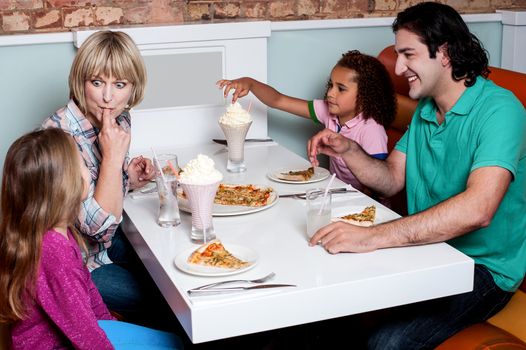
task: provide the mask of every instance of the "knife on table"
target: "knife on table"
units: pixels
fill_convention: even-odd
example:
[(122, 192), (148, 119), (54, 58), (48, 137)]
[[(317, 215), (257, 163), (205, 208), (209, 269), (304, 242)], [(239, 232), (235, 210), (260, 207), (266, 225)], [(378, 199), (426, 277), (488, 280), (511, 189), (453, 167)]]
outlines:
[(186, 292), (190, 295), (199, 295), (218, 294), (232, 292), (262, 289), (276, 288), (287, 287), (297, 287), (296, 285), (286, 284), (264, 284), (260, 285), (241, 287), (228, 287), (218, 288), (196, 289), (191, 289)]
[[(341, 188), (334, 188), (336, 189), (331, 189), (330, 188), (329, 193), (333, 194), (344, 193), (357, 192), (357, 191), (353, 189)], [(280, 199), (281, 198), (294, 197), (304, 197), (306, 194), (306, 192), (301, 192), (299, 193), (283, 194), (279, 194)]]
[[(250, 139), (245, 139), (245, 142), (273, 142), (273, 139), (269, 138), (248, 138)], [(213, 139), (213, 142), (224, 145), (227, 145), (227, 141), (224, 139)]]

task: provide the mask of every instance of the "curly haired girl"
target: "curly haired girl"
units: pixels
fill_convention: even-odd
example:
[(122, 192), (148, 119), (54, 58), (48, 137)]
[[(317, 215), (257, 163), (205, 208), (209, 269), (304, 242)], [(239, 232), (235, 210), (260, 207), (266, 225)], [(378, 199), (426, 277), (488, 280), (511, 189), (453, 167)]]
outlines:
[[(324, 100), (317, 100), (309, 101), (282, 94), (273, 88), (256, 80), (246, 77), (234, 80), (221, 80), (217, 82), (218, 86), (224, 89), (224, 96), (227, 97), (230, 90), (234, 90), (232, 103), (251, 92), (262, 102), (268, 106), (306, 118), (312, 118), (315, 123), (321, 123), (327, 128), (342, 134), (346, 137), (355, 141), (372, 157), (383, 159), (387, 158), (387, 137), (385, 129), (394, 119), (396, 111), (396, 102), (394, 89), (388, 73), (384, 66), (374, 57), (353, 50), (343, 54), (332, 70), (330, 78), (328, 82)], [(334, 157), (330, 157), (330, 172), (336, 174), (339, 179), (361, 190), (364, 189), (342, 160)]]

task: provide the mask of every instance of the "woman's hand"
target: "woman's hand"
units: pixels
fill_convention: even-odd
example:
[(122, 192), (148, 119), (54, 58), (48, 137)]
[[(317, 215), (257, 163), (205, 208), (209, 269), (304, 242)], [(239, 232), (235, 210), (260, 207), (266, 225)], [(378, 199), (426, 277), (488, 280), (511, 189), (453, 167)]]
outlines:
[(219, 80), (216, 84), (219, 88), (224, 89), (224, 98), (228, 98), (227, 97), (231, 89), (234, 89), (234, 93), (232, 99), (232, 104), (236, 102), (238, 98), (244, 97), (250, 92), (253, 80), (250, 78), (243, 77), (245, 78), (241, 78), (233, 80)]
[(114, 162), (121, 167), (123, 163), (129, 148), (131, 138), (130, 134), (125, 131), (119, 126), (114, 118), (112, 118), (108, 109), (104, 109), (102, 116), (102, 127), (98, 136), (99, 144), (101, 151), (103, 161)]
[(127, 168), (129, 181), (130, 189), (134, 189), (142, 187), (152, 179), (154, 178), (155, 174), (154, 168), (151, 160), (142, 156), (132, 158)]

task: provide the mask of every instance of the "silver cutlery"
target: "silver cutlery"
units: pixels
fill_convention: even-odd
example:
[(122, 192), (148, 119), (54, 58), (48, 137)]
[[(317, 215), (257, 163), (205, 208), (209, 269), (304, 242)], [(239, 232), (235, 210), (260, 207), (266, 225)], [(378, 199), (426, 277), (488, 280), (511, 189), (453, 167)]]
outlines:
[(256, 290), (261, 289), (280, 288), (285, 287), (297, 287), (296, 285), (286, 284), (261, 284), (261, 285), (241, 287), (230, 287), (218, 288), (196, 289), (191, 289), (186, 292), (190, 295), (201, 295), (218, 294), (231, 292), (244, 291)]
[(191, 289), (194, 290), (200, 290), (227, 284), (240, 283), (244, 283), (255, 284), (262, 283), (266, 282), (271, 279), (275, 276), (275, 272), (272, 272), (267, 275), (261, 278), (250, 280), (242, 280), (244, 279), (232, 280), (222, 281), (208, 284), (198, 287)]
[[(333, 194), (348, 193), (357, 192), (357, 191), (353, 189), (341, 188), (336, 188), (334, 189), (330, 189), (329, 192)], [(283, 194), (279, 194), (280, 199), (281, 198), (294, 197), (302, 199), (305, 199), (306, 193), (304, 192), (299, 192), (301, 193)]]
[[(248, 138), (250, 139), (245, 139), (245, 142), (273, 142), (273, 139), (269, 138), (261, 139), (263, 138)], [(227, 141), (224, 139), (213, 139), (212, 141), (219, 144), (226, 145), (227, 145)]]

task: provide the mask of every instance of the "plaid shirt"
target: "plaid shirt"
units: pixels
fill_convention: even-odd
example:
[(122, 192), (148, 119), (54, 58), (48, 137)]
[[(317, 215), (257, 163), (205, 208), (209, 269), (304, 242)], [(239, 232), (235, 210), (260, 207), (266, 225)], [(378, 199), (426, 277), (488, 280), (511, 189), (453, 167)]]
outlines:
[[(66, 106), (60, 109), (54, 114), (43, 122), (42, 127), (47, 128), (53, 127), (59, 128), (72, 135), (91, 175), (90, 189), (87, 199), (82, 203), (76, 226), (84, 236), (88, 248), (87, 267), (91, 271), (103, 265), (111, 263), (106, 250), (111, 246), (111, 241), (120, 222), (115, 216), (104, 210), (94, 198), (95, 187), (97, 183), (102, 156), (98, 140), (99, 130), (90, 123), (77, 106), (71, 99)], [(122, 180), (123, 185), (122, 190), (125, 196), (129, 187), (127, 169), (129, 158), (127, 155), (123, 165)], [(130, 120), (127, 115), (125, 121), (130, 127)]]

